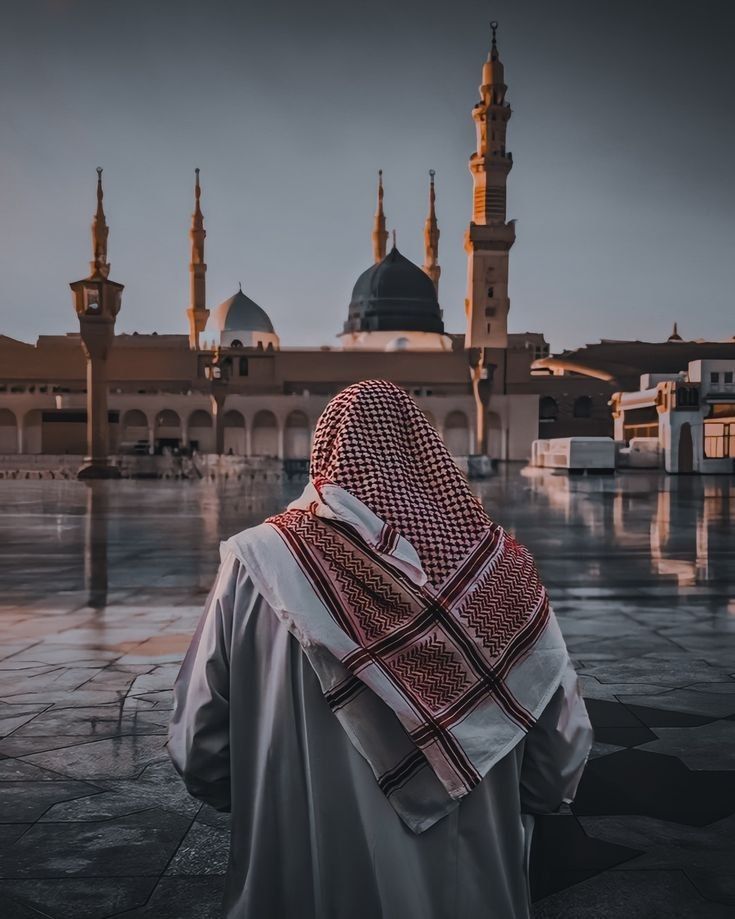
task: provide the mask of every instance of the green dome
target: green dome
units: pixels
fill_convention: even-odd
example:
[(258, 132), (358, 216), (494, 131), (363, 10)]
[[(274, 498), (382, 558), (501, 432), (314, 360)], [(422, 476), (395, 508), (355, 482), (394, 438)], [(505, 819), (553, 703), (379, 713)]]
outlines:
[(434, 284), (424, 271), (401, 254), (394, 246), (388, 255), (380, 262), (373, 265), (360, 275), (353, 289), (347, 320), (344, 325), (344, 333), (351, 333), (375, 331), (418, 331), (444, 334), (444, 326)]

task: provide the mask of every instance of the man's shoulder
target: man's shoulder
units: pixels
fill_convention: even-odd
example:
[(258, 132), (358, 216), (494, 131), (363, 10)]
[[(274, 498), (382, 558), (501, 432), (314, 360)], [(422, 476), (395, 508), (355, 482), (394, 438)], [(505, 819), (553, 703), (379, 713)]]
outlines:
[(232, 535), (227, 539), (220, 542), (220, 551), (221, 557), (229, 551), (241, 557), (246, 553), (249, 553), (271, 543), (277, 534), (272, 526), (265, 521), (257, 525), (246, 528)]

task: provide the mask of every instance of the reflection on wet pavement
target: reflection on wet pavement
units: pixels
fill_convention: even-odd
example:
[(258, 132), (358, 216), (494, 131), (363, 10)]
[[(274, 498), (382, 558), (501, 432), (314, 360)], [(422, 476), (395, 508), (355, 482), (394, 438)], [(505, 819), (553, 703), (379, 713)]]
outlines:
[[(227, 858), (227, 818), (190, 800), (167, 760), (164, 747), (172, 683), (218, 566), (218, 541), (280, 508), (301, 486), (274, 482), (102, 482), (0, 481), (0, 898), (5, 918), (96, 919), (116, 915), (179, 919), (216, 917)], [(732, 870), (735, 829), (735, 655), (735, 543), (732, 538), (735, 479), (723, 477), (667, 477), (644, 473), (595, 478), (567, 478), (510, 469), (479, 487), (489, 512), (533, 549), (582, 679), (596, 731), (595, 747), (574, 808), (538, 822), (532, 881), (540, 917), (729, 917), (735, 901)]]

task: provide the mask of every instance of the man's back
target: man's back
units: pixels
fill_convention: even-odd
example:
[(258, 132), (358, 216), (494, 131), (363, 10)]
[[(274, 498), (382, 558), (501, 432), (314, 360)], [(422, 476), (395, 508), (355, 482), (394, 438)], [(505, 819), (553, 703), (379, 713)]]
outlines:
[(379, 787), (371, 769), (326, 703), (317, 677), (303, 651), (259, 593), (239, 560), (231, 555), (224, 563), (187, 662), (176, 685), (176, 710), (169, 749), (191, 792), (214, 806), (232, 811), (232, 845), (226, 896), (227, 919), (276, 916), (288, 919), (450, 919), (460, 916), (470, 919), (522, 919), (530, 914), (527, 865), (532, 819), (522, 817), (522, 811), (547, 812), (557, 808), (573, 774), (579, 772), (587, 755), (584, 729), (567, 742), (556, 729), (563, 706), (574, 703), (574, 686), (559, 688), (536, 727), (490, 770), (482, 782), (447, 815), (423, 833), (415, 834), (404, 825)]

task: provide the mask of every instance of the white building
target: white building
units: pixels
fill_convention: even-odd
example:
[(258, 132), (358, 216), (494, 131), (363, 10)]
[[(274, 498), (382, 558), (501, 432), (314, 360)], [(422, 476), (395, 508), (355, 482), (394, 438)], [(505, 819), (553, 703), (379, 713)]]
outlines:
[(689, 362), (688, 369), (677, 374), (644, 374), (641, 378), (641, 389), (637, 392), (617, 392), (611, 399), (615, 429), (615, 440), (629, 443), (634, 437), (658, 438), (665, 471), (672, 473), (732, 473), (735, 469), (735, 360), (708, 359)]

